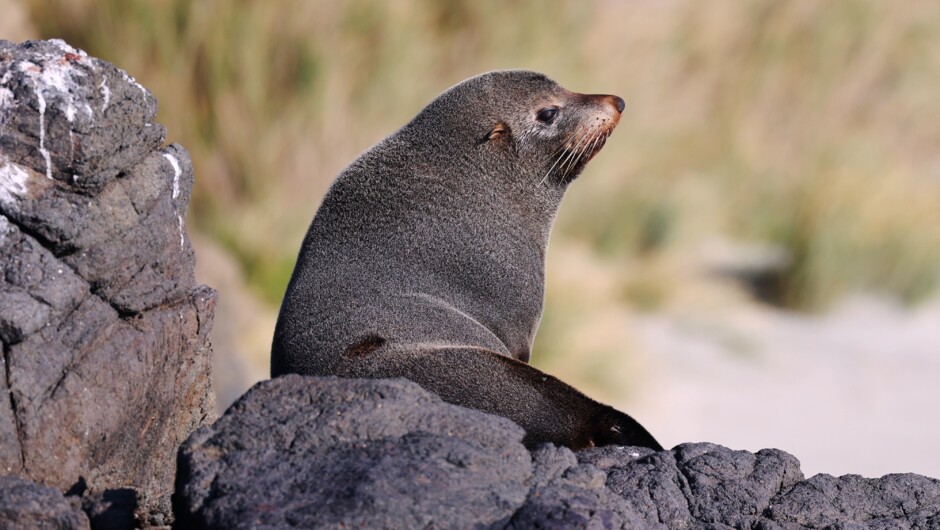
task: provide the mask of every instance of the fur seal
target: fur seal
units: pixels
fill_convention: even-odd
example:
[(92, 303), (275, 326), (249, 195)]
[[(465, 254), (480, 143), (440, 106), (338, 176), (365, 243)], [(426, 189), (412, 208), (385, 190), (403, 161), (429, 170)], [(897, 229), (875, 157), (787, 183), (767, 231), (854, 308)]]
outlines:
[(496, 71), (473, 77), (450, 88), (425, 107), (410, 123), (372, 147), (343, 170), (329, 189), (305, 237), (278, 318), (272, 349), (271, 376), (289, 373), (376, 378), (403, 377), (416, 382), (448, 402), (508, 417), (524, 428), (527, 447), (548, 441), (574, 449), (611, 444), (662, 448), (646, 430), (628, 415), (588, 398), (569, 385), (526, 364), (540, 319), (543, 301), (545, 257), (551, 227), (566, 188), (603, 145), (618, 122), (625, 103), (617, 96), (577, 94), (567, 91), (542, 74), (526, 71)]

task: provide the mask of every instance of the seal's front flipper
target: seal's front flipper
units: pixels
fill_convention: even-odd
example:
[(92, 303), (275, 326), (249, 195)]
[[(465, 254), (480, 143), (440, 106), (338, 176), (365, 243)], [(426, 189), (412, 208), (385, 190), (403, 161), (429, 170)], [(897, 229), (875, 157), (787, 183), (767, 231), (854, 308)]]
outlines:
[(662, 450), (661, 446), (641, 425), (626, 414), (592, 400), (567, 384), (526, 364), (483, 348), (465, 347), (432, 347), (421, 346), (412, 348), (389, 348), (374, 356), (365, 357), (345, 357), (335, 376), (376, 378), (403, 377), (413, 381), (451, 403), (507, 417), (521, 426), (527, 432), (523, 442), (530, 448), (549, 441), (575, 450), (602, 445), (630, 445)]
[(592, 430), (591, 438), (595, 446), (612, 445), (637, 446), (645, 447), (659, 451), (664, 449), (646, 429), (630, 416), (609, 406), (598, 404), (605, 409), (591, 419), (590, 423)]

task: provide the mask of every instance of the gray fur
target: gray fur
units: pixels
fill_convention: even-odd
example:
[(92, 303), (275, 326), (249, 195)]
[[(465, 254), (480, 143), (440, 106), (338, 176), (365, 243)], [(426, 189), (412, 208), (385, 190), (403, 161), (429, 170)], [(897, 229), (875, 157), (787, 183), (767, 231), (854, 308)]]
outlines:
[[(575, 448), (616, 442), (660, 448), (654, 439), (630, 417), (593, 401), (562, 382), (525, 364), (540, 320), (543, 299), (545, 255), (551, 227), (565, 189), (602, 145), (620, 116), (613, 96), (587, 96), (568, 92), (543, 75), (522, 70), (487, 73), (465, 81), (444, 92), (409, 123), (364, 153), (341, 173), (328, 192), (307, 233), (280, 312), (272, 350), (272, 376), (291, 373), (353, 377), (407, 377), (451, 402), (509, 417), (526, 429), (528, 445), (549, 441)], [(561, 107), (552, 124), (537, 120), (538, 110), (554, 105)]]

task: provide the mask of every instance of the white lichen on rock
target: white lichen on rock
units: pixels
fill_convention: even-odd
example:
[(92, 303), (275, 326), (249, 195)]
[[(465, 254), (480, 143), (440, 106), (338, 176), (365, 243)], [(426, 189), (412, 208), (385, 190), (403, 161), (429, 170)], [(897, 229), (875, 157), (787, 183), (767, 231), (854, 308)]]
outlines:
[(149, 93), (146, 88), (136, 81), (136, 79), (131, 76), (125, 71), (121, 69), (118, 69), (122, 76), (124, 80), (136, 86), (146, 97)]
[(8, 239), (7, 236), (13, 230), (12, 226), (4, 215), (0, 214), (0, 247), (4, 247)]
[(64, 53), (68, 53), (70, 54), (77, 55), (83, 58), (87, 57), (87, 54), (83, 50), (74, 48), (63, 40), (61, 39), (51, 39), (46, 42), (54, 45), (58, 48)]
[[(172, 197), (174, 201), (180, 196), (180, 179), (182, 172), (178, 159), (173, 155), (169, 153), (164, 153), (163, 156), (170, 164), (174, 172), (172, 188)], [(183, 218), (182, 214), (177, 214), (180, 239), (180, 247), (184, 249), (185, 243), (185, 231)]]
[(5, 117), (8, 111), (13, 105), (15, 101), (15, 94), (9, 89), (5, 87), (9, 82), (11, 78), (11, 72), (7, 71), (1, 79), (0, 77), (0, 126), (5, 122)]
[(182, 172), (178, 160), (173, 154), (166, 153), (162, 156), (168, 160), (174, 171), (174, 175), (172, 191), (172, 198), (174, 199), (178, 198), (180, 191), (180, 184), (179, 180)]
[(42, 58), (41, 65), (31, 61), (22, 61), (17, 64), (17, 69), (31, 80), (36, 97), (40, 116), (39, 139), (39, 150), (44, 160), (46, 168), (45, 173), (48, 178), (52, 179), (52, 163), (51, 156), (45, 145), (46, 126), (47, 95), (51, 101), (60, 100), (64, 103), (66, 119), (70, 122), (74, 121), (76, 112), (74, 92), (78, 91), (78, 85), (72, 76), (79, 76), (84, 77), (85, 73), (73, 67), (72, 62), (65, 54), (70, 54), (80, 61), (87, 57), (84, 51), (74, 49), (63, 41), (53, 40), (53, 44), (63, 51), (63, 56), (46, 56)]
[(42, 93), (42, 89), (37, 86), (36, 93), (39, 107), (40, 117), (40, 125), (39, 150), (44, 159), (46, 166), (46, 177), (52, 180), (51, 165), (51, 157), (49, 151), (45, 147), (45, 118), (46, 102)]
[(99, 89), (102, 95), (103, 101), (101, 109), (102, 114), (104, 113), (110, 103), (110, 99), (111, 93), (107, 83), (109, 77), (105, 76), (104, 77), (99, 85)]
[(28, 190), (26, 182), (29, 178), (29, 173), (27, 169), (11, 161), (6, 157), (0, 154), (0, 203), (7, 205), (13, 205), (25, 196)]
[(182, 214), (178, 214), (178, 224), (180, 239), (180, 248), (183, 249), (185, 248), (185, 230), (183, 218)]

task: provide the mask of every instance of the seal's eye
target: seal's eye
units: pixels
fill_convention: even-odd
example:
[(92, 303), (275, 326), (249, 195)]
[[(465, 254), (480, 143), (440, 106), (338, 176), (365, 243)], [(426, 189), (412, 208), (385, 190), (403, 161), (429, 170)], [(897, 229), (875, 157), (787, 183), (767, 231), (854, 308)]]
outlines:
[(548, 124), (554, 121), (558, 113), (558, 107), (547, 107), (539, 110), (536, 117), (538, 121)]

